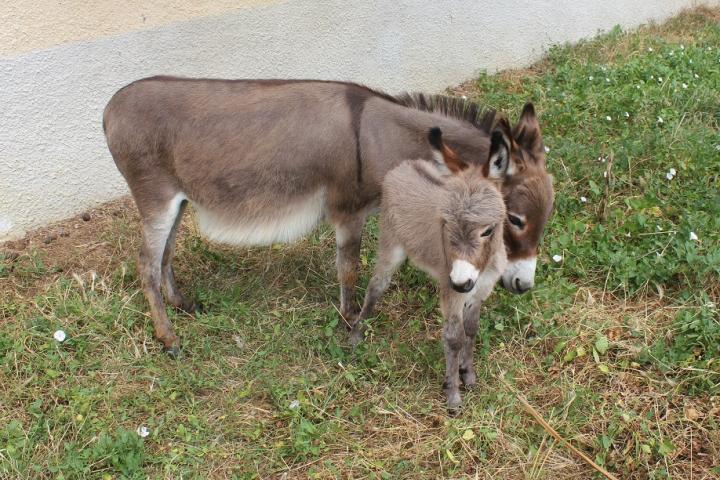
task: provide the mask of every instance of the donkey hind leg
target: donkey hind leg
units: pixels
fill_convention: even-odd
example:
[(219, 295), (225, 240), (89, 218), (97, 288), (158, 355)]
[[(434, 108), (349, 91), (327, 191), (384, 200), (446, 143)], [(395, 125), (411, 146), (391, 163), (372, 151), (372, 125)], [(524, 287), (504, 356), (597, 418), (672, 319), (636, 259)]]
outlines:
[(356, 323), (359, 310), (356, 295), (356, 286), (359, 266), (362, 232), (366, 217), (366, 213), (359, 213), (349, 218), (344, 218), (340, 221), (333, 222), (336, 234), (337, 252), (336, 264), (340, 286), (340, 313), (349, 329)]
[(446, 286), (442, 286), (440, 290), (440, 304), (444, 319), (443, 332), (443, 344), (446, 361), (446, 368), (443, 389), (447, 397), (448, 409), (452, 412), (459, 408), (461, 404), (459, 369), (460, 371), (460, 357), (466, 337), (463, 322), (463, 310), (465, 297), (456, 293)]
[(175, 307), (185, 312), (190, 313), (196, 312), (200, 309), (198, 304), (184, 297), (177, 287), (174, 276), (172, 264), (175, 248), (177, 231), (182, 219), (183, 214), (187, 204), (187, 200), (182, 200), (179, 206), (177, 214), (167, 239), (164, 250), (162, 260), (162, 283), (168, 302)]
[(362, 309), (357, 322), (352, 327), (349, 337), (351, 345), (355, 346), (361, 342), (364, 338), (365, 332), (365, 321), (373, 315), (375, 305), (379, 299), (387, 289), (393, 274), (406, 258), (406, 254), (401, 246), (397, 245), (389, 247), (385, 245), (384, 246), (382, 240), (376, 263), (375, 270), (368, 285)]
[(464, 309), (463, 318), (463, 323), (465, 336), (460, 357), (460, 366), (459, 370), (460, 378), (466, 388), (472, 388), (476, 382), (476, 375), (473, 362), (474, 358), (474, 349), (478, 330), (480, 302), (469, 300)]
[(168, 241), (176, 222), (181, 204), (185, 199), (182, 194), (177, 194), (163, 206), (143, 215), (142, 223), (143, 233), (143, 243), (140, 253), (138, 266), (144, 292), (150, 306), (155, 336), (163, 345), (165, 350), (173, 357), (179, 356), (179, 339), (175, 334), (166, 312), (161, 290), (163, 258)]

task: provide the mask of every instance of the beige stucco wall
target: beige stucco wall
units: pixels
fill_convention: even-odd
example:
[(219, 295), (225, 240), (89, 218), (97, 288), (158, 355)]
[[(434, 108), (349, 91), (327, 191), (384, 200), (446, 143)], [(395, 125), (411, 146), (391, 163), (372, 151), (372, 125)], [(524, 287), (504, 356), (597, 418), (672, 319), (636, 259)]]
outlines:
[(0, 239), (20, 235), (24, 230), (71, 215), (127, 192), (107, 150), (102, 133), (101, 120), (103, 107), (117, 89), (138, 78), (155, 74), (221, 77), (268, 77), (346, 79), (393, 91), (409, 89), (436, 91), (470, 77), (480, 71), (527, 65), (540, 57), (547, 46), (557, 42), (576, 41), (618, 24), (628, 27), (663, 19), (697, 3), (718, 4), (720, 0), (551, 0), (482, 2), (477, 0), (428, 1), (424, 0), (378, 0), (358, 3), (338, 0), (171, 0), (155, 1), (5, 0), (0, 11), (0, 126)]

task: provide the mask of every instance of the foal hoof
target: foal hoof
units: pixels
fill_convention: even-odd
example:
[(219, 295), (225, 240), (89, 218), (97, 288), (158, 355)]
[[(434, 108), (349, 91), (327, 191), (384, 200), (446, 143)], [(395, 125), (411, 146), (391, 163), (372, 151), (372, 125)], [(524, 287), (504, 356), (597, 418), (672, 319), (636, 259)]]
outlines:
[(474, 371), (465, 369), (460, 367), (460, 378), (465, 389), (472, 389), (476, 384), (476, 375)]
[(165, 346), (164, 351), (171, 359), (176, 360), (180, 360), (182, 357), (182, 353), (180, 348), (179, 345), (171, 345), (173, 346), (166, 347)]
[(350, 345), (353, 347), (357, 347), (365, 338), (365, 329), (357, 326), (356, 326), (351, 329), (348, 337)]
[(459, 414), (461, 410), (462, 406), (462, 402), (459, 392), (455, 395), (449, 395), (447, 401), (447, 408), (449, 416), (455, 416)]

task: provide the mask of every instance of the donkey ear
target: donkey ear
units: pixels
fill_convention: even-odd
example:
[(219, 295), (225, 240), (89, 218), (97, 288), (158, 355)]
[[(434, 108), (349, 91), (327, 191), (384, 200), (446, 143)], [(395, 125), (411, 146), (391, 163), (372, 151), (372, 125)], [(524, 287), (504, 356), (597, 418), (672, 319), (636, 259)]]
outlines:
[(512, 134), (513, 139), (523, 148), (527, 150), (537, 158), (544, 158), (544, 148), (539, 123), (537, 119), (533, 103), (527, 102), (524, 107), (517, 124), (513, 129)]
[(457, 173), (469, 167), (467, 164), (459, 159), (456, 153), (449, 148), (444, 142), (442, 138), (442, 130), (438, 127), (432, 127), (428, 133), (428, 139), (433, 151), (433, 157), (437, 163), (444, 165), (453, 173)]
[(507, 140), (501, 129), (495, 129), (492, 133), (489, 160), (485, 172), (487, 178), (498, 179), (504, 178), (508, 174), (508, 170), (510, 159), (510, 148)]

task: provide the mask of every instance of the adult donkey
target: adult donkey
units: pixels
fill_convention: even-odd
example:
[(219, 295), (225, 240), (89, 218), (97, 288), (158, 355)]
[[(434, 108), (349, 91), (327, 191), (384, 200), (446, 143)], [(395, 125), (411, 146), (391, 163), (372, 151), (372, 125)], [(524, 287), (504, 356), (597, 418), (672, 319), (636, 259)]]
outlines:
[[(464, 160), (482, 162), (488, 159), (491, 131), (495, 118), (494, 111), (484, 113), (476, 104), (451, 97), (416, 94), (393, 97), (353, 83), (309, 80), (227, 80), (154, 77), (136, 81), (118, 91), (105, 108), (103, 124), (110, 152), (128, 184), (140, 213), (144, 238), (138, 264), (144, 292), (150, 305), (155, 335), (172, 355), (179, 353), (179, 343), (166, 314), (160, 286), (171, 304), (185, 311), (195, 310), (195, 304), (183, 297), (176, 287), (172, 266), (176, 231), (187, 202), (193, 202), (201, 231), (211, 240), (238, 245), (256, 245), (291, 241), (309, 231), (326, 217), (336, 230), (338, 274), (341, 286), (341, 314), (352, 324), (359, 310), (355, 293), (362, 228), (368, 214), (378, 206), (384, 174), (406, 158), (432, 158), (426, 134), (432, 126), (441, 128), (448, 145)], [(513, 133), (509, 165), (488, 165), (485, 174), (498, 177), (507, 169), (511, 174), (503, 191), (511, 224), (505, 239), (511, 263), (503, 284), (518, 293), (533, 285), (536, 249), (552, 206), (552, 186), (545, 169), (543, 146), (533, 107), (527, 104)]]

